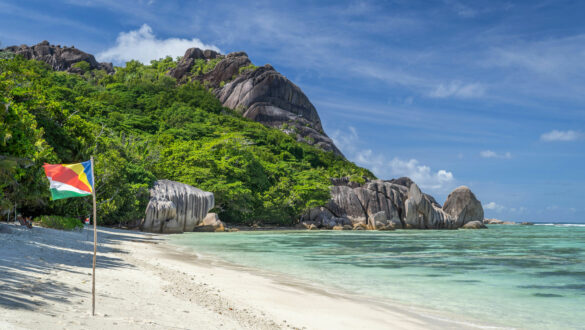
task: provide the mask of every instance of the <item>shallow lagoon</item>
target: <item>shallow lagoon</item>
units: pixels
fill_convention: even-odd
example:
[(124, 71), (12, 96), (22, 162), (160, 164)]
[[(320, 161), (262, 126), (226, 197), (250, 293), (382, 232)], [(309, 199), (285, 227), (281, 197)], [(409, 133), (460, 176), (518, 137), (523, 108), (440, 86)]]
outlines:
[(261, 269), (309, 283), (340, 290), (379, 301), (384, 301), (440, 318), (454, 319), (484, 325), (526, 328), (583, 328), (585, 320), (585, 225), (545, 225), (525, 226), (491, 225), (488, 230), (426, 231), (414, 230), (401, 230), (390, 232), (362, 231), (286, 231), (219, 233), (193, 233), (170, 236), (170, 243), (191, 248), (198, 253), (217, 257), (235, 264)]

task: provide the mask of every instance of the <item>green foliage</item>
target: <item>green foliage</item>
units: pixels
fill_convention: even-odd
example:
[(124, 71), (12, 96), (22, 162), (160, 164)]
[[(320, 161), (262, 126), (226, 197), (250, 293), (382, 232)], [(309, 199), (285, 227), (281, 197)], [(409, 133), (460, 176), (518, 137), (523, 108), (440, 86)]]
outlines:
[(9, 51), (0, 51), (0, 60), (13, 59), (14, 57), (14, 53)]
[(239, 74), (241, 74), (248, 71), (253, 71), (257, 69), (259, 67), (253, 64), (249, 64), (249, 65), (242, 67), (239, 68)]
[(353, 174), (355, 175), (351, 175), (349, 179), (350, 179), (350, 182), (358, 183), (360, 184), (364, 184), (366, 181), (364, 177), (357, 175)]
[(56, 229), (63, 230), (72, 230), (84, 227), (80, 220), (75, 218), (69, 217), (65, 217), (53, 215), (42, 215), (36, 219), (43, 227)]
[(91, 68), (89, 63), (85, 61), (81, 61), (72, 65), (73, 68), (78, 68), (84, 72), (87, 72), (91, 70)]
[[(223, 221), (237, 223), (270, 223), (291, 224), (306, 209), (323, 204), (329, 199), (330, 177), (350, 176), (357, 179), (373, 176), (370, 172), (335, 155), (298, 142), (287, 134), (241, 117), (238, 112), (222, 107), (216, 97), (197, 81), (179, 85), (165, 73), (177, 64), (169, 57), (145, 65), (133, 60), (112, 75), (91, 73), (82, 76), (53, 71), (44, 63), (17, 58), (0, 61), (0, 155), (26, 160), (20, 163), (0, 163), (0, 200), (8, 200), (7, 205), (0, 204), (0, 212), (16, 203), (23, 214), (52, 214), (66, 216), (87, 216), (91, 211), (91, 198), (73, 198), (50, 202), (46, 178), (41, 167), (43, 163), (73, 163), (87, 160), (93, 154), (95, 159), (98, 223), (109, 225), (130, 223), (143, 217), (149, 194), (148, 189), (156, 179), (169, 179), (189, 184), (215, 193), (216, 209)], [(211, 70), (219, 60), (211, 60), (197, 63), (200, 74)]]
[(197, 59), (191, 69), (191, 73), (192, 73), (196, 76), (202, 75), (212, 71), (215, 67), (222, 59), (223, 58), (214, 58), (216, 59), (211, 59), (207, 60), (203, 59)]

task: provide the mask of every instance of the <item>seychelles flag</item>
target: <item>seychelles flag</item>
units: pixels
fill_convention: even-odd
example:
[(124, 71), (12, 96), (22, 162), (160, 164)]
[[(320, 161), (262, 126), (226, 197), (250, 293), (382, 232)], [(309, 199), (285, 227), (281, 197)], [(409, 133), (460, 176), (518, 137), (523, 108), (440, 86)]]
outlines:
[(52, 200), (62, 199), (66, 198), (87, 196), (92, 194), (94, 183), (93, 172), (90, 160), (82, 163), (72, 164), (44, 164), (43, 166), (47, 177), (50, 183), (50, 189), (52, 196)]

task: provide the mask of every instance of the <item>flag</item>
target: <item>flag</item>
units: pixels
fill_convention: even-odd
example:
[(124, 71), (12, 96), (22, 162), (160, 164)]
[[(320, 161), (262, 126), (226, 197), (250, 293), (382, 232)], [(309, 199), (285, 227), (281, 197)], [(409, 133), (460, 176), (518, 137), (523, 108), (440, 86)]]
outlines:
[(93, 172), (90, 160), (82, 163), (72, 164), (44, 164), (43, 166), (47, 177), (50, 183), (50, 189), (53, 200), (91, 195), (93, 190), (94, 183)]

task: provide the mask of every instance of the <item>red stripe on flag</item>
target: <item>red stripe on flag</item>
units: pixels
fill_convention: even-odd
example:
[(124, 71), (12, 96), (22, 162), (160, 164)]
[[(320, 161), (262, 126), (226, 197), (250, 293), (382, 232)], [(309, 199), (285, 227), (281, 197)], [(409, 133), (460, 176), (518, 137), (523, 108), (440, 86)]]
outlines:
[(54, 181), (61, 182), (67, 184), (84, 191), (91, 192), (91, 188), (86, 184), (79, 179), (79, 175), (74, 171), (69, 168), (63, 166), (59, 164), (45, 164), (43, 166), (45, 170), (46, 175)]

